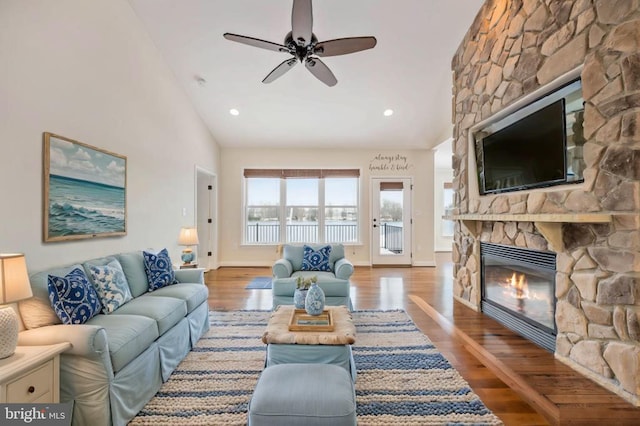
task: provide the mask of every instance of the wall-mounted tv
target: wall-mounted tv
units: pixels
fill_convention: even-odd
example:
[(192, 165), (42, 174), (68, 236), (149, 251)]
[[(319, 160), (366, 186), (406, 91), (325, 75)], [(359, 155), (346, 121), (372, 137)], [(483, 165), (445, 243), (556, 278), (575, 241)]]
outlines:
[(477, 162), (480, 194), (500, 193), (581, 181), (584, 164), (582, 157), (582, 145), (584, 141), (581, 131), (583, 111), (580, 86), (578, 80), (577, 91), (574, 85), (568, 96), (562, 96), (566, 91), (545, 98), (495, 123), (476, 135), (476, 158)]

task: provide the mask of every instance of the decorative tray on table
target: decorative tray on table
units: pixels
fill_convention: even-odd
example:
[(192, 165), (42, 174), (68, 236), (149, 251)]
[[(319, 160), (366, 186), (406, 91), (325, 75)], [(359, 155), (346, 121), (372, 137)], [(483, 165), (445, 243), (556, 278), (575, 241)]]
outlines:
[(334, 331), (334, 325), (331, 310), (325, 310), (319, 315), (314, 316), (307, 314), (304, 309), (294, 309), (289, 322), (289, 331), (316, 331), (327, 332)]

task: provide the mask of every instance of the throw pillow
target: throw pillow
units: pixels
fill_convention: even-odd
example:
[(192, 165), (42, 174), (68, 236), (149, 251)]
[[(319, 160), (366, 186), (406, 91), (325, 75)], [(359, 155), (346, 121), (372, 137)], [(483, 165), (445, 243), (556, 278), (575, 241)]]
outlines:
[(93, 265), (89, 266), (89, 275), (98, 294), (102, 305), (102, 311), (105, 315), (111, 313), (132, 299), (132, 296), (125, 276), (121, 266), (117, 260), (113, 260), (106, 265), (101, 266)]
[(83, 324), (100, 312), (101, 306), (99, 298), (94, 287), (90, 284), (84, 271), (79, 268), (75, 268), (63, 277), (48, 275), (48, 284), (49, 300), (56, 314), (64, 324)]
[(329, 245), (322, 247), (315, 251), (311, 246), (304, 245), (303, 250), (303, 260), (301, 270), (306, 271), (322, 271), (331, 272), (331, 267), (329, 263), (329, 258), (331, 251), (331, 246)]
[(147, 277), (149, 291), (153, 291), (171, 284), (176, 283), (175, 276), (173, 269), (172, 263), (166, 248), (156, 253), (143, 251), (144, 267)]

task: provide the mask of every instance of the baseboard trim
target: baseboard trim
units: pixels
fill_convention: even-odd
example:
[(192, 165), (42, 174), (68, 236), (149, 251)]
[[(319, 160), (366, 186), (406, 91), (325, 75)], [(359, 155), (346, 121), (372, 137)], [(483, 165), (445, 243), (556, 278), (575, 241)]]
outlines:
[(435, 267), (437, 266), (435, 261), (414, 261), (412, 264), (413, 267)]
[(223, 261), (219, 262), (219, 267), (272, 267), (275, 261)]

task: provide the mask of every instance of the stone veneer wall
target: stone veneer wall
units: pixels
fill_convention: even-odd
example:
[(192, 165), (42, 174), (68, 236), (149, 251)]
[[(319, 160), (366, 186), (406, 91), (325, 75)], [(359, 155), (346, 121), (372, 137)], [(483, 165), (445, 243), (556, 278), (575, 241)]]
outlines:
[[(556, 357), (636, 405), (640, 398), (640, 0), (487, 0), (452, 60), (454, 75), (454, 136), (453, 159), (456, 214), (523, 214), (600, 212), (613, 214), (613, 222), (605, 224), (565, 223), (562, 227), (563, 249), (557, 253), (556, 323), (558, 331)], [(585, 103), (584, 136), (585, 184), (486, 196), (473, 195), (469, 182), (469, 129), (526, 95), (580, 66)], [(548, 243), (532, 222), (482, 222), (481, 232), (470, 232), (461, 221), (457, 221), (453, 248), (455, 298), (479, 310), (480, 292), (478, 240), (531, 248), (557, 250)]]

